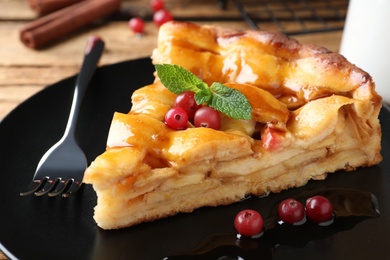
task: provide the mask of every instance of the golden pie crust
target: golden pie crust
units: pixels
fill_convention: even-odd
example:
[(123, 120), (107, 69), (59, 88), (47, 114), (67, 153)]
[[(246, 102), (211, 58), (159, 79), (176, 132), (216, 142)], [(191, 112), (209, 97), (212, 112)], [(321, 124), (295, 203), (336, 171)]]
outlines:
[(169, 22), (160, 27), (157, 47), (152, 54), (153, 64), (169, 63), (183, 66), (209, 84), (216, 81), (237, 89), (247, 96), (253, 108), (252, 120), (237, 120), (222, 115), (221, 129), (197, 128), (190, 126), (185, 130), (173, 130), (164, 125), (164, 115), (173, 106), (176, 95), (168, 91), (161, 83), (157, 76), (153, 83), (135, 91), (132, 96), (132, 107), (128, 114), (115, 112), (109, 132), (106, 151), (95, 159), (85, 172), (84, 182), (92, 185), (98, 196), (94, 219), (102, 229), (114, 229), (127, 227), (143, 222), (155, 220), (182, 212), (190, 212), (200, 207), (224, 205), (238, 201), (250, 194), (263, 195), (305, 185), (310, 179), (323, 180), (328, 174), (342, 169), (350, 171), (362, 166), (373, 166), (381, 161), (381, 129), (378, 117), (381, 106), (381, 97), (375, 92), (375, 85), (370, 75), (349, 62), (342, 56), (319, 46), (303, 44), (280, 33), (261, 31), (244, 31), (180, 22)]

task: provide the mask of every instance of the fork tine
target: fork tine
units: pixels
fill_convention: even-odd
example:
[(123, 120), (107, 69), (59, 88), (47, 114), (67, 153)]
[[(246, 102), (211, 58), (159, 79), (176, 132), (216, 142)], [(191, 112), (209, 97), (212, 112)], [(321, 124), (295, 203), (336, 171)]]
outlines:
[(69, 188), (66, 192), (62, 194), (63, 195), (61, 196), (66, 198), (70, 196), (74, 193), (77, 192), (80, 187), (81, 187), (82, 183), (78, 181), (76, 181), (73, 179), (71, 179), (72, 181)]
[[(74, 89), (73, 96), (67, 123), (64, 133), (60, 140), (56, 143), (44, 154), (39, 162), (32, 182), (29, 187), (29, 191), (20, 193), (23, 196), (33, 193), (37, 196), (42, 196), (46, 194), (51, 197), (57, 196), (62, 193), (64, 197), (68, 197), (79, 189), (82, 184), (82, 180), (87, 164), (87, 159), (83, 151), (77, 142), (75, 136), (75, 132), (77, 125), (78, 117), (86, 90), (91, 80), (99, 60), (103, 52), (104, 44), (100, 37), (92, 36), (88, 40), (87, 47), (79, 75), (78, 75)], [(45, 178), (38, 180), (43, 176), (50, 176)], [(53, 179), (56, 175), (61, 177)], [(76, 178), (72, 179), (66, 180), (69, 178)]]
[(50, 178), (46, 176), (40, 180), (33, 180), (30, 184), (26, 192), (22, 192), (21, 191), (20, 196), (26, 196), (31, 194), (41, 189), (46, 183), (49, 179)]
[(63, 181), (59, 182), (55, 189), (51, 192), (48, 193), (49, 198), (50, 197), (54, 197), (57, 196), (61, 194), (70, 186), (73, 181), (73, 179), (68, 179), (67, 181)]
[(47, 181), (43, 188), (33, 193), (37, 196), (42, 196), (48, 193), (54, 189), (56, 189), (55, 188), (61, 180), (61, 178), (56, 178), (53, 180), (47, 180)]

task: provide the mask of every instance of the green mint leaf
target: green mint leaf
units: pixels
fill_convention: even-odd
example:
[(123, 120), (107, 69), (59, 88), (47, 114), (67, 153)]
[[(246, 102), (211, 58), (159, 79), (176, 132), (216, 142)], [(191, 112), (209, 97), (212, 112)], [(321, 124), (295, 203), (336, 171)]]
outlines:
[(212, 96), (212, 93), (210, 89), (206, 83), (202, 82), (202, 84), (198, 84), (197, 86), (200, 90), (199, 92), (195, 93), (194, 97), (196, 102), (198, 105), (202, 104), (207, 103), (209, 102)]
[(156, 72), (162, 83), (162, 84), (172, 92), (176, 94), (179, 94), (185, 91), (192, 91), (196, 93), (202, 91), (196, 86), (202, 84), (204, 82), (194, 75), (194, 74), (180, 66), (169, 64), (155, 64)]
[(235, 89), (227, 87), (221, 83), (215, 82), (209, 87), (212, 92), (212, 97), (210, 103), (209, 101), (209, 106), (233, 118), (237, 119), (241, 119), (250, 120), (252, 116), (252, 108), (247, 98), (242, 93)]
[(232, 118), (239, 119), (250, 120), (252, 117), (252, 108), (247, 98), (242, 93), (235, 89), (227, 87), (221, 83), (215, 82), (209, 87), (208, 85), (191, 72), (180, 66), (172, 64), (155, 64), (157, 74), (164, 86), (172, 92), (176, 94), (180, 94), (186, 91), (192, 91), (195, 93), (194, 97), (197, 104), (202, 104), (207, 103), (208, 105)]
[(205, 82), (200, 82), (202, 83), (197, 84), (197, 88), (201, 90), (202, 91), (211, 93), (211, 91), (209, 87)]
[(197, 93), (195, 93), (194, 98), (195, 98), (195, 102), (199, 105), (206, 103), (208, 104), (212, 97), (212, 93), (209, 91), (201, 91)]

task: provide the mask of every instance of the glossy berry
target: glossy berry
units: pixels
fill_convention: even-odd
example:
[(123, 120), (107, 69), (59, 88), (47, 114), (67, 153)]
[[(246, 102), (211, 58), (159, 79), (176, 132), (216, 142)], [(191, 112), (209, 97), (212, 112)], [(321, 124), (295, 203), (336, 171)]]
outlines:
[(173, 107), (166, 113), (165, 118), (165, 124), (169, 127), (173, 129), (178, 130), (186, 129), (187, 127), (188, 120), (188, 116), (185, 110), (179, 107)]
[(305, 209), (303, 205), (298, 201), (294, 199), (290, 198), (286, 199), (279, 204), (278, 210), (278, 214), (281, 220), (287, 223), (292, 224), (304, 224), (301, 222), (304, 222), (305, 218)]
[(144, 31), (145, 24), (143, 20), (144, 19), (142, 19), (138, 17), (135, 17), (129, 20), (129, 28), (135, 33), (143, 33)]
[(314, 196), (306, 200), (306, 214), (308, 218), (312, 221), (316, 223), (320, 223), (328, 221), (332, 219), (333, 213), (333, 207), (331, 203), (328, 199), (323, 196)]
[(221, 120), (219, 112), (212, 108), (207, 106), (199, 108), (195, 113), (194, 118), (194, 123), (196, 127), (206, 127), (214, 129), (219, 130), (221, 122)]
[(245, 209), (247, 210), (240, 211), (236, 216), (234, 222), (235, 229), (236, 229), (238, 233), (244, 236), (251, 237), (258, 235), (262, 232), (264, 223), (262, 218), (259, 212), (249, 209)]
[(162, 9), (154, 13), (153, 18), (154, 23), (159, 27), (165, 23), (173, 20), (173, 17), (170, 12), (164, 9)]
[(151, 0), (150, 3), (150, 5), (153, 11), (156, 12), (162, 9), (164, 9), (164, 1), (162, 0)]
[(194, 92), (190, 91), (185, 91), (177, 96), (175, 100), (175, 106), (183, 108), (187, 113), (189, 119), (193, 119), (196, 111), (199, 107), (200, 109), (200, 105), (197, 104), (194, 98)]

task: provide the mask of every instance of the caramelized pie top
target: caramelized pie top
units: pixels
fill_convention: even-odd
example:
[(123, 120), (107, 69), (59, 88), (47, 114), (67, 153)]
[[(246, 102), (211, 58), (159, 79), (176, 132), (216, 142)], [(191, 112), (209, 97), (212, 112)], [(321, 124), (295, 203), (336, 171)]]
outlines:
[(309, 101), (335, 94), (360, 99), (370, 99), (379, 105), (381, 98), (374, 92), (374, 84), (370, 75), (347, 61), (343, 56), (332, 52), (324, 48), (308, 44), (301, 44), (296, 40), (279, 33), (260, 31), (240, 31), (208, 26), (201, 26), (190, 23), (171, 22), (160, 28), (158, 46), (153, 53), (152, 59), (154, 63), (166, 63), (179, 64), (192, 72), (209, 84), (215, 81), (226, 83), (250, 84), (265, 90), (273, 95), (290, 109), (296, 109)]

